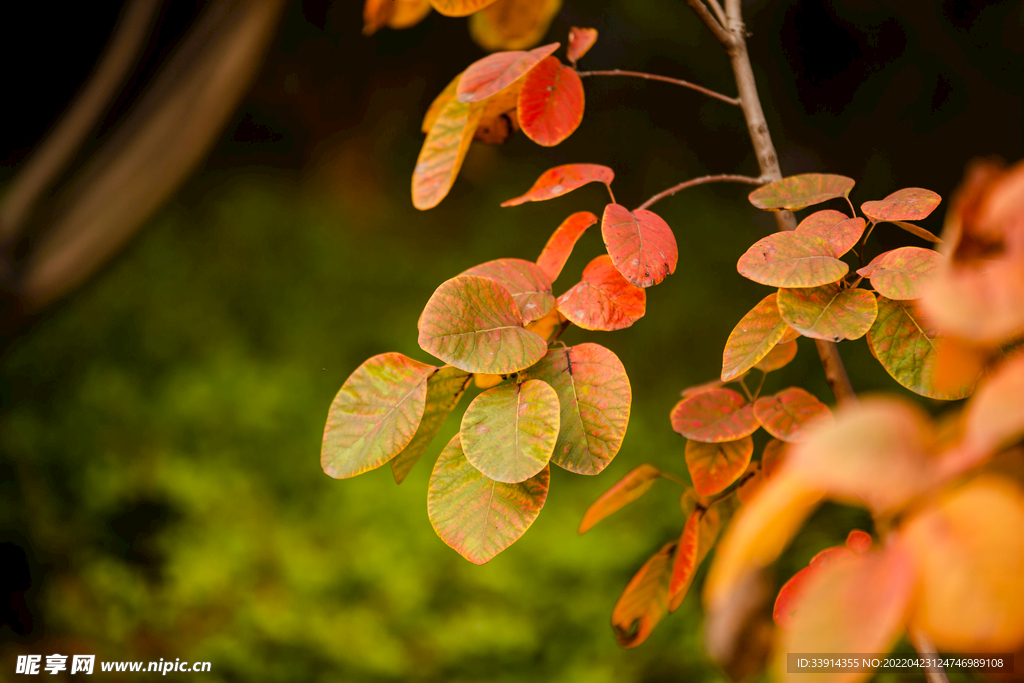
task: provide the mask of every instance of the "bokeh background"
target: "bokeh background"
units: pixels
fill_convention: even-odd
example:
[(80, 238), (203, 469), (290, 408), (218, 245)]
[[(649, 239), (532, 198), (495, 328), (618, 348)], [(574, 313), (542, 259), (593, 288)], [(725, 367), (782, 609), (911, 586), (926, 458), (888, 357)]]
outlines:
[[(328, 405), (348, 374), (370, 355), (392, 350), (429, 362), (415, 342), (418, 313), (438, 283), (477, 263), (501, 257), (535, 258), (554, 227), (573, 210), (601, 211), (604, 190), (594, 185), (552, 202), (499, 210), (549, 166), (581, 160), (614, 167), (616, 196), (630, 206), (686, 178), (707, 173), (757, 173), (739, 110), (674, 86), (617, 78), (586, 80), (587, 113), (580, 129), (560, 147), (544, 150), (520, 135), (501, 148), (474, 145), (450, 197), (427, 214), (412, 209), (408, 182), (423, 137), (418, 126), (429, 102), (458, 71), (484, 54), (469, 39), (465, 21), (433, 15), (414, 29), (361, 36), (361, 1), (293, 1), (285, 7), (253, 84), (198, 168), (115, 257), (58, 303), (35, 312), (18, 305), (17, 263), (32, 243), (5, 254), (0, 431), (0, 681), (13, 677), (16, 654), (95, 653), (102, 659), (212, 661), (208, 681), (636, 681), (725, 680), (703, 653), (698, 590), (637, 650), (618, 650), (608, 625), (611, 607), (638, 565), (682, 528), (676, 485), (661, 481), (646, 498), (579, 538), (575, 530), (589, 502), (642, 461), (685, 475), (683, 440), (671, 431), (667, 415), (683, 387), (716, 377), (727, 332), (766, 292), (734, 273), (735, 259), (774, 224), (747, 204), (743, 186), (704, 186), (660, 203), (656, 209), (675, 230), (681, 251), (678, 272), (649, 293), (648, 316), (626, 331), (603, 335), (570, 329), (565, 340), (602, 342), (621, 356), (633, 384), (634, 409), (622, 452), (602, 475), (590, 479), (555, 470), (547, 507), (523, 539), (484, 567), (470, 565), (435, 537), (426, 515), (426, 485), (432, 459), (457, 428), (460, 409), (404, 485), (395, 486), (387, 467), (349, 481), (334, 481), (319, 469), (319, 445)], [(856, 204), (909, 185), (930, 188), (949, 198), (970, 158), (994, 153), (1012, 162), (1024, 156), (1021, 86), (1024, 14), (1020, 2), (837, 0), (829, 3), (759, 0), (744, 3), (755, 71), (784, 172), (832, 171), (856, 178)], [(85, 81), (123, 9), (118, 1), (51, 7), (45, 2), (4, 7), (4, 122), (0, 143), (0, 191), (9, 183)], [(679, 0), (567, 0), (546, 38), (564, 42), (569, 25), (595, 26), (602, 35), (583, 68), (629, 68), (676, 76), (732, 93), (728, 62), (703, 27)], [(183, 0), (163, 8), (138, 65), (83, 147), (69, 175), (110, 137), (205, 7)], [(819, 514), (776, 569), (781, 580), (866, 518), (854, 510), (831, 507)], [(858, 390), (898, 390), (859, 341), (842, 347)], [(769, 381), (776, 388), (799, 382), (830, 402), (811, 343), (802, 339), (798, 361)], [(596, 232), (584, 238), (563, 274), (566, 288), (602, 246)], [(891, 226), (881, 226), (877, 238), (886, 247), (917, 243)], [(923, 224), (939, 233), (942, 210)]]

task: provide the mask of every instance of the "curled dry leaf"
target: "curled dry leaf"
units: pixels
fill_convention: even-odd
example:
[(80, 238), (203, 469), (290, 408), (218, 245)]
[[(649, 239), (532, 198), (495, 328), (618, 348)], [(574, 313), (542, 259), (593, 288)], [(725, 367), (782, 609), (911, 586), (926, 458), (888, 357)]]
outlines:
[(644, 564), (627, 585), (612, 612), (612, 625), (614, 634), (619, 645), (625, 648), (631, 648), (639, 645), (645, 640), (668, 611), (668, 588), (676, 542), (670, 542), (664, 546)]
[(518, 98), (517, 114), (522, 131), (532, 140), (541, 146), (555, 146), (570, 136), (582, 122), (585, 104), (585, 98), (582, 82), (575, 69), (562, 65), (556, 57), (546, 57), (527, 74)]
[(588, 228), (597, 223), (598, 219), (595, 215), (587, 211), (581, 211), (571, 215), (561, 223), (549, 239), (537, 260), (537, 264), (546, 274), (552, 282), (556, 281), (569, 257), (577, 241)]
[(741, 256), (737, 264), (737, 269), (740, 274), (757, 283), (777, 287), (813, 287), (832, 283), (841, 279), (850, 270), (846, 263), (832, 256), (832, 247), (822, 237), (801, 232), (791, 231), (775, 233), (758, 241)]
[(808, 428), (815, 424), (830, 420), (832, 416), (828, 407), (804, 389), (797, 387), (789, 387), (772, 396), (759, 398), (754, 404), (754, 414), (765, 430), (778, 440), (789, 442), (795, 442), (803, 439)]
[(797, 210), (833, 199), (848, 196), (855, 183), (853, 179), (838, 175), (810, 173), (792, 176), (767, 184), (750, 193), (749, 200), (755, 207), (766, 210)]
[(453, 99), (446, 104), (435, 120), (420, 151), (412, 179), (412, 196), (414, 206), (420, 210), (427, 210), (439, 204), (450, 190), (465, 158), (482, 115), (484, 106), (480, 104), (463, 104)]
[(632, 212), (619, 204), (607, 204), (602, 219), (602, 235), (609, 254), (615, 267), (633, 285), (645, 288), (659, 283), (676, 270), (678, 251), (674, 235), (666, 222), (654, 213), (643, 209)]
[(556, 42), (528, 51), (510, 51), (493, 54), (478, 60), (465, 70), (457, 85), (456, 100), (462, 103), (481, 102), (503, 90), (525, 76), (543, 60), (556, 50), (560, 44)]
[(661, 471), (649, 464), (645, 463), (633, 469), (599, 498), (588, 508), (577, 532), (582, 534), (610, 515), (642, 497), (653, 485), (656, 480), (662, 476)]
[(683, 602), (697, 570), (716, 540), (720, 526), (720, 515), (717, 508), (713, 506), (708, 509), (698, 507), (689, 515), (678, 543), (669, 582), (669, 611), (674, 612)]
[(487, 278), (502, 286), (512, 297), (521, 312), (523, 325), (540, 319), (549, 314), (555, 307), (555, 299), (552, 293), (551, 281), (543, 270), (534, 263), (520, 259), (508, 258), (492, 261), (476, 266), (464, 272), (460, 276), (477, 276)]
[(737, 440), (715, 443), (706, 443), (690, 440), (686, 443), (685, 458), (697, 494), (701, 496), (711, 496), (724, 490), (737, 481), (746, 470), (753, 453), (753, 441), (749, 435)]
[(584, 329), (609, 331), (627, 328), (644, 316), (646, 307), (646, 291), (629, 283), (614, 266), (609, 255), (602, 255), (591, 261), (583, 272), (582, 280), (557, 299), (558, 310), (572, 323)]
[(861, 289), (841, 289), (837, 283), (817, 287), (793, 289), (779, 289), (778, 306), (782, 319), (792, 328), (807, 337), (835, 342), (846, 339), (858, 339), (866, 334), (876, 319), (878, 308), (875, 297), (871, 292)]
[(678, 402), (671, 413), (671, 422), (674, 430), (686, 438), (707, 443), (718, 443), (737, 440), (750, 435), (760, 426), (753, 413), (753, 409), (740, 394), (730, 389), (718, 388), (693, 395)]
[(554, 389), (543, 381), (534, 379), (518, 384), (507, 384), (487, 390), (473, 400), (463, 417), (460, 430), (462, 447), (467, 460), (489, 479), (504, 483), (519, 483), (531, 478), (546, 468), (553, 452), (559, 428), (559, 401)]
[(795, 340), (777, 343), (766, 356), (755, 364), (754, 368), (766, 373), (778, 370), (789, 364), (795, 357), (798, 350), (798, 346)]
[(459, 435), (455, 435), (443, 451), (435, 464), (429, 483), (427, 501), (428, 516), (435, 531), (442, 540), (468, 560), (476, 564), (484, 564), (521, 537), (537, 518), (546, 501), (549, 488), (550, 469), (546, 468), (533, 478), (517, 484), (506, 484), (490, 480), (470, 464), (463, 453)]
[(866, 202), (861, 205), (861, 211), (874, 222), (922, 220), (931, 214), (941, 201), (941, 197), (936, 193), (929, 190), (918, 188), (906, 188), (893, 193), (883, 200)]
[(460, 276), (446, 281), (432, 295), (418, 321), (419, 344), (424, 350), (454, 366), (472, 373), (509, 374), (526, 368), (538, 361), (547, 352), (547, 343), (544, 338), (523, 328), (522, 315), (511, 294), (491, 279), (477, 276)]
[(528, 370), (528, 376), (542, 380), (552, 386), (557, 393), (561, 414), (557, 440), (551, 461), (560, 467), (579, 474), (594, 475), (602, 471), (619, 452), (629, 421), (632, 395), (629, 381), (622, 363), (613, 352), (597, 344), (587, 343), (571, 347), (553, 348), (535, 365)]
[(841, 212), (830, 210), (823, 210), (810, 215), (798, 225), (797, 231), (818, 236), (826, 240), (832, 248), (832, 255), (838, 258), (847, 253), (852, 247), (856, 245), (865, 230), (866, 224), (863, 218), (850, 218)]
[(728, 337), (723, 353), (722, 381), (727, 382), (736, 379), (754, 367), (772, 351), (782, 338), (788, 327), (779, 314), (776, 293), (772, 293), (762, 300), (739, 321)]
[(875, 290), (885, 297), (895, 300), (907, 300), (920, 298), (924, 290), (937, 274), (942, 258), (940, 254), (932, 250), (915, 247), (902, 247), (879, 255), (866, 266), (856, 271), (859, 275), (869, 278)]
[(596, 42), (598, 35), (598, 30), (591, 28), (587, 28), (571, 27), (568, 40), (567, 57), (570, 62), (575, 66), (577, 61), (585, 55)]
[(606, 166), (595, 164), (578, 163), (558, 166), (545, 171), (535, 182), (528, 192), (518, 197), (502, 202), (501, 207), (508, 207), (515, 206), (528, 202), (548, 200), (568, 193), (590, 182), (599, 182), (610, 185), (614, 178), (614, 173), (612, 169)]
[(472, 39), (483, 49), (489, 51), (526, 49), (534, 46), (543, 38), (549, 27), (552, 20), (561, 8), (562, 0), (498, 0), (486, 8), (473, 14), (469, 20), (469, 29)]

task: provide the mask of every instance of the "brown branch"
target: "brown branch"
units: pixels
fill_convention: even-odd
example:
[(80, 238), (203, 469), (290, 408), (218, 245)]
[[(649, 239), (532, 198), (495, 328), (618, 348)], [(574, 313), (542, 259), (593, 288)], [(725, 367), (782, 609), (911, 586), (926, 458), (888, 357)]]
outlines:
[(708, 4), (710, 5), (716, 16), (720, 24), (724, 26), (727, 22), (727, 18), (725, 13), (718, 1), (719, 0), (708, 0)]
[(579, 77), (600, 76), (627, 76), (670, 83), (691, 89), (711, 97), (736, 106), (740, 106), (740, 100), (680, 79), (640, 72), (617, 69), (610, 70), (597, 70), (578, 72)]
[(686, 0), (688, 4), (727, 51), (732, 51), (734, 40), (732, 36), (706, 7), (702, 0)]
[(740, 175), (721, 174), (719, 175), (711, 175), (695, 178), (681, 183), (660, 192), (647, 200), (636, 209), (645, 209), (657, 202), (690, 187), (715, 182), (732, 182), (743, 183), (753, 185), (761, 185), (767, 182), (763, 179)]

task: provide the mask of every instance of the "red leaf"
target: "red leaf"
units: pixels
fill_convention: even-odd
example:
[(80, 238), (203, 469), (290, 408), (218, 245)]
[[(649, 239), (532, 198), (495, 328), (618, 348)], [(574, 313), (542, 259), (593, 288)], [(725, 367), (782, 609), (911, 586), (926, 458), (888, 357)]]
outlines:
[(716, 443), (738, 440), (753, 433), (760, 426), (754, 415), (753, 409), (740, 394), (730, 389), (718, 388), (691, 396), (678, 402), (671, 414), (671, 421), (674, 430), (687, 438), (706, 443)]
[(621, 647), (628, 648), (636, 647), (646, 639), (668, 611), (668, 586), (672, 556), (677, 543), (671, 542), (664, 546), (646, 562), (631, 580), (613, 609), (612, 618), (612, 626), (617, 642)]
[(546, 57), (529, 72), (520, 92), (517, 105), (517, 113), (521, 129), (531, 140), (543, 146), (556, 146), (574, 132), (582, 120), (584, 109), (584, 93), (582, 81), (574, 69), (562, 65), (556, 57)]
[(548, 200), (568, 193), (590, 182), (601, 182), (608, 185), (614, 180), (614, 173), (612, 169), (606, 166), (596, 164), (579, 163), (558, 166), (545, 171), (537, 180), (527, 193), (501, 203), (502, 207), (516, 206), (527, 202)]
[(584, 270), (582, 280), (558, 298), (558, 310), (572, 323), (584, 329), (609, 331), (627, 328), (645, 315), (646, 295), (644, 290), (631, 284), (615, 269), (609, 256), (603, 255), (594, 259)]
[(686, 595), (697, 569), (706, 556), (718, 534), (720, 523), (720, 516), (717, 508), (713, 507), (709, 509), (697, 508), (689, 515), (678, 544), (669, 584), (669, 611), (674, 612), (681, 604)]
[(735, 482), (746, 470), (750, 462), (753, 451), (753, 441), (749, 435), (737, 440), (714, 443), (707, 443), (691, 440), (686, 443), (685, 454), (687, 466), (694, 484), (694, 488), (698, 495), (709, 496), (719, 493)]
[(940, 195), (929, 190), (918, 188), (906, 188), (893, 193), (883, 200), (866, 202), (861, 205), (862, 212), (875, 222), (921, 220), (931, 214), (941, 201)]
[(592, 504), (587, 510), (577, 532), (582, 534), (610, 515), (642, 497), (653, 485), (657, 478), (661, 477), (661, 471), (649, 464), (642, 464), (628, 473)]
[(553, 283), (558, 278), (573, 249), (576, 242), (589, 227), (597, 223), (597, 217), (589, 211), (582, 211), (573, 214), (563, 221), (548, 241), (537, 260), (537, 264)]
[(569, 41), (567, 51), (567, 59), (574, 64), (595, 44), (598, 37), (598, 30), (591, 28), (585, 28), (571, 27), (569, 35)]
[(457, 100), (462, 103), (480, 102), (504, 89), (523, 77), (540, 62), (553, 53), (561, 45), (557, 42), (528, 51), (511, 51), (495, 53), (479, 60), (466, 69), (457, 85)]
[(619, 204), (608, 204), (605, 209), (602, 221), (602, 236), (615, 266), (630, 283), (645, 288), (659, 283), (675, 270), (678, 258), (678, 251), (674, 235), (665, 221), (652, 212), (643, 209), (632, 212)]
[(764, 428), (775, 438), (789, 442), (801, 440), (804, 431), (813, 423), (831, 418), (831, 411), (815, 397), (800, 387), (789, 387), (773, 396), (759, 398), (754, 404), (754, 414)]
[(872, 545), (872, 538), (869, 533), (855, 529), (850, 531), (846, 540), (846, 545), (849, 549), (858, 554), (862, 554), (869, 551)]

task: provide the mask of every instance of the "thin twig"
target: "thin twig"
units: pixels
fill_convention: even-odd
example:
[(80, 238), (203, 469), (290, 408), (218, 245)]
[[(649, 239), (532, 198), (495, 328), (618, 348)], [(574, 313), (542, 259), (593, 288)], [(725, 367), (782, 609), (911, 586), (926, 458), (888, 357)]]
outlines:
[(708, 4), (710, 5), (716, 16), (720, 24), (724, 26), (727, 22), (727, 18), (725, 13), (718, 1), (719, 0), (708, 0)]
[(641, 72), (617, 69), (610, 70), (595, 70), (578, 72), (579, 77), (600, 76), (627, 76), (670, 83), (691, 89), (711, 97), (736, 106), (741, 106), (738, 98), (728, 96), (698, 85), (679, 79)]
[[(911, 641), (920, 658), (925, 659), (929, 659), (934, 661), (938, 660), (936, 649), (929, 636), (923, 632), (916, 629), (910, 629), (908, 633)], [(924, 673), (928, 683), (949, 683), (949, 680), (940, 662), (937, 667), (933, 668), (924, 669)]]
[(723, 26), (707, 8), (701, 0), (686, 0), (688, 4), (727, 51), (731, 51), (735, 42), (730, 32), (726, 30)]
[(732, 182), (743, 183), (753, 185), (763, 185), (766, 181), (766, 179), (740, 175), (720, 174), (700, 177), (685, 181), (656, 194), (639, 206), (638, 209), (645, 209), (657, 202), (690, 187), (715, 182)]

